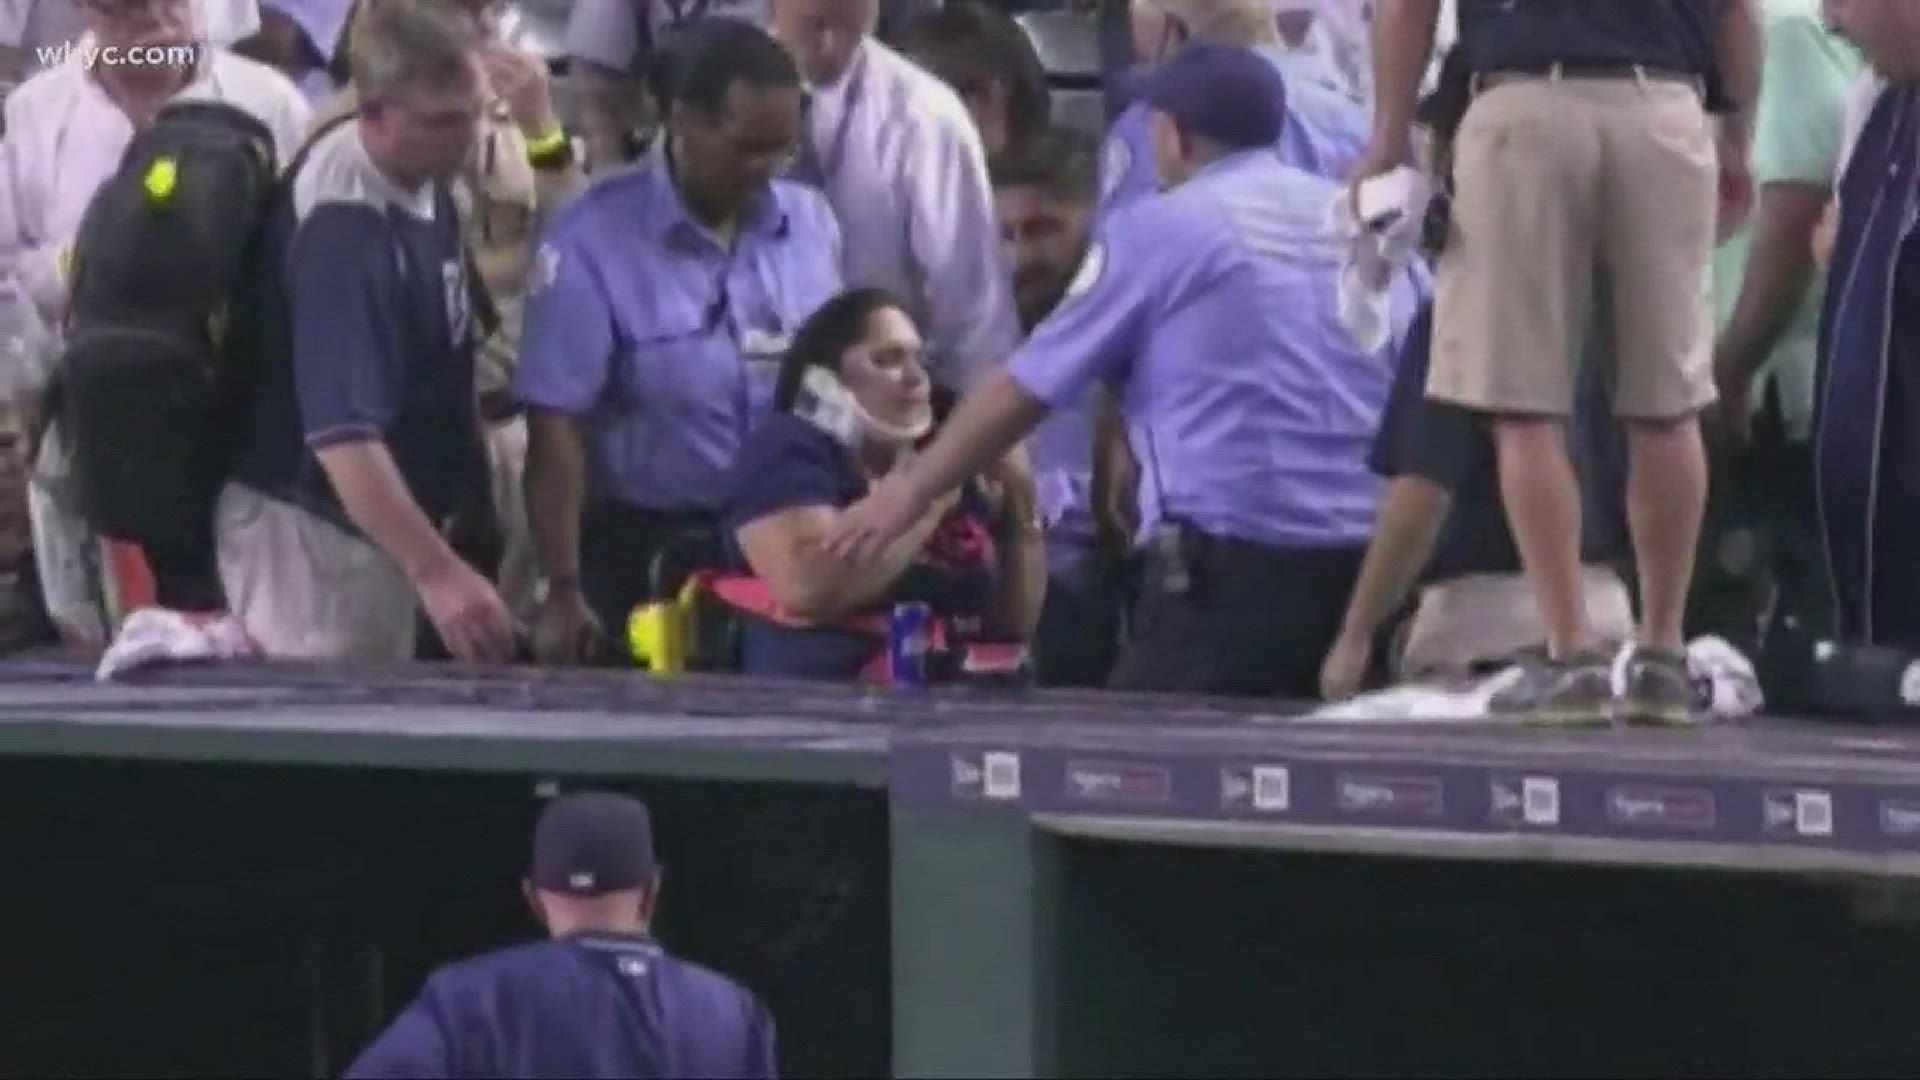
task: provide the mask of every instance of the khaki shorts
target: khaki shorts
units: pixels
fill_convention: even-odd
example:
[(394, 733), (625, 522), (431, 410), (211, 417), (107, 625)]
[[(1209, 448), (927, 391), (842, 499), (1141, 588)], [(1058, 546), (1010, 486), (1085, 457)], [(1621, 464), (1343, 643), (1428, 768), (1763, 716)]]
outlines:
[[(1714, 246), (1718, 178), (1713, 124), (1693, 86), (1659, 79), (1543, 78), (1495, 83), (1473, 99), (1454, 142), (1453, 231), (1439, 266), (1429, 396), (1484, 411), (1559, 416), (1570, 412), (1582, 339), (1597, 317), (1611, 338), (1615, 413), (1624, 418), (1659, 420), (1691, 415), (1714, 401), (1709, 263)], [(1609, 310), (1596, 312), (1596, 274), (1604, 269), (1611, 282)]]

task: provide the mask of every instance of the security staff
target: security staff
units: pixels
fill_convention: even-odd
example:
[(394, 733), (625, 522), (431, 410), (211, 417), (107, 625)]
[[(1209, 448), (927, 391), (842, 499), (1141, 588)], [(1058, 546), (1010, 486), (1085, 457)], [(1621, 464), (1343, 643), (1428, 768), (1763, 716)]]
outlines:
[[(1579, 496), (1560, 423), (1572, 407), (1577, 340), (1593, 307), (1595, 268), (1610, 268), (1615, 410), (1628, 426), (1631, 520), (1640, 590), (1637, 644), (1617, 712), (1633, 723), (1686, 724), (1694, 697), (1685, 664), (1683, 616), (1706, 498), (1707, 467), (1697, 414), (1713, 401), (1711, 314), (1705, 289), (1718, 215), (1715, 190), (1751, 195), (1746, 165), (1762, 51), (1753, 0), (1458, 0), (1459, 43), (1476, 89), (1452, 142), (1453, 230), (1440, 263), (1431, 396), (1492, 415), (1505, 505), (1540, 604), (1559, 678), (1540, 682), (1540, 712), (1587, 723), (1615, 711), (1593, 670), (1611, 660), (1593, 639), (1580, 588)], [(1355, 177), (1369, 179), (1409, 163), (1416, 94), (1433, 40), (1439, 0), (1395, 0), (1375, 16), (1375, 132)]]
[[(1339, 193), (1334, 183), (1288, 167), (1271, 151), (1286, 115), (1280, 74), (1258, 53), (1234, 46), (1192, 45), (1158, 72), (1144, 91), (1169, 191), (1106, 218), (1058, 308), (992, 379), (966, 399), (929, 449), (841, 517), (831, 548), (861, 558), (887, 543), (939, 496), (1011, 446), (1048, 414), (1104, 381), (1116, 388), (1141, 476), (1138, 509), (1148, 564), (1129, 639), (1111, 682), (1117, 688), (1310, 695), (1372, 528), (1378, 488), (1364, 461), (1391, 379), (1388, 357), (1364, 352), (1339, 325), (1333, 296), (1345, 245), (1329, 230), (1327, 208)], [(1410, 275), (1389, 282), (1397, 327), (1403, 330), (1418, 297)]]
[(653, 596), (655, 558), (719, 559), (716, 511), (725, 473), (753, 416), (770, 404), (775, 373), (791, 332), (839, 286), (840, 237), (831, 210), (817, 191), (773, 178), (792, 154), (801, 121), (801, 81), (792, 57), (763, 30), (739, 20), (711, 19), (689, 30), (671, 64), (666, 132), (645, 164), (595, 184), (558, 214), (535, 256), (516, 393), (532, 411), (525, 495), (544, 582), (535, 629), (536, 649), (549, 659), (580, 657), (595, 642), (595, 625), (622, 627), (631, 609)]
[[(1257, 50), (1280, 71), (1286, 117), (1277, 145), (1285, 163), (1320, 176), (1343, 180), (1365, 147), (1366, 113), (1348, 94), (1339, 76), (1318, 56), (1290, 48), (1278, 31), (1271, 0), (1132, 0), (1133, 37), (1136, 54), (1146, 65), (1156, 65), (1190, 41), (1242, 46)], [(1135, 102), (1113, 123), (1101, 151), (1102, 208), (1122, 206), (1156, 190), (1158, 179), (1144, 103)]]
[(668, 954), (649, 932), (661, 884), (646, 807), (625, 795), (588, 791), (562, 797), (549, 805), (536, 826), (531, 869), (522, 892), (551, 939), (458, 962), (434, 971), (419, 995), (347, 1071), (348, 1080), (459, 1078), (534, 1080), (671, 1080), (684, 1077), (756, 1079), (776, 1076), (774, 1023), (754, 994), (724, 976)]

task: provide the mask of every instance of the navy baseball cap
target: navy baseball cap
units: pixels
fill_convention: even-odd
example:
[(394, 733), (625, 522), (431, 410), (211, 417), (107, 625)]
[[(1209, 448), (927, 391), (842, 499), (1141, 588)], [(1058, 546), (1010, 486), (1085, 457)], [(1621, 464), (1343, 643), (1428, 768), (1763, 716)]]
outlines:
[(1139, 98), (1152, 109), (1168, 114), (1183, 128), (1234, 149), (1252, 149), (1273, 145), (1283, 130), (1286, 109), (1284, 81), (1272, 63), (1250, 48), (1196, 42), (1163, 63), (1143, 84)]
[(537, 890), (589, 898), (646, 885), (656, 870), (649, 813), (643, 804), (629, 796), (606, 792), (583, 792), (556, 798), (542, 813), (535, 829), (531, 881)]

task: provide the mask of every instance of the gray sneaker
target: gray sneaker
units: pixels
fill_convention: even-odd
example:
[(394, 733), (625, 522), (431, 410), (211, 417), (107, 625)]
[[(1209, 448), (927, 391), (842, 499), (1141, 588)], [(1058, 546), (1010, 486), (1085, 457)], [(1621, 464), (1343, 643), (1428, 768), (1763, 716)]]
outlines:
[(1686, 666), (1686, 657), (1683, 651), (1666, 649), (1636, 648), (1629, 661), (1619, 715), (1625, 723), (1668, 726), (1685, 726), (1694, 722), (1694, 687)]
[(1524, 722), (1543, 726), (1602, 727), (1610, 724), (1613, 699), (1609, 655), (1591, 652), (1578, 654), (1565, 660), (1553, 660), (1543, 647), (1527, 651), (1521, 659), (1519, 680), (1492, 696), (1488, 710), (1495, 716), (1517, 717)]

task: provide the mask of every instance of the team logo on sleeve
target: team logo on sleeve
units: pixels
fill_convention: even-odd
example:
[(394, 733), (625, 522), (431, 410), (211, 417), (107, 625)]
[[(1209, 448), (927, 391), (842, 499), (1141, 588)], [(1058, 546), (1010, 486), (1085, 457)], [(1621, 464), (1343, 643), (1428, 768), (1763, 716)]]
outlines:
[(1102, 278), (1106, 261), (1104, 245), (1097, 241), (1090, 246), (1073, 278), (1066, 289), (1063, 299), (1070, 299), (1083, 295), (1092, 289)]
[(528, 288), (530, 292), (539, 292), (551, 287), (557, 280), (561, 257), (559, 250), (549, 242), (543, 242), (537, 248), (529, 277)]
[(1124, 138), (1111, 138), (1103, 151), (1100, 166), (1101, 198), (1103, 202), (1111, 199), (1133, 164), (1132, 148)]
[(443, 262), (443, 298), (446, 311), (450, 341), (457, 347), (467, 342), (471, 331), (471, 312), (469, 302), (469, 289), (464, 266), (459, 259)]

